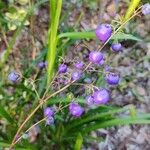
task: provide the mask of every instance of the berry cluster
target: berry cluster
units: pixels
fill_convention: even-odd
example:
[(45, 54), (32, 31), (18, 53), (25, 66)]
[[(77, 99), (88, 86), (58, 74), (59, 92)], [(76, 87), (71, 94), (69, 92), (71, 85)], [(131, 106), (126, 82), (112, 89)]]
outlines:
[(49, 125), (53, 124), (54, 122), (54, 109), (51, 107), (46, 107), (44, 110), (44, 116), (46, 119), (46, 124)]
[[(89, 63), (98, 66), (102, 66), (104, 67), (105, 77), (105, 81), (110, 85), (118, 85), (120, 79), (119, 74), (115, 73), (110, 71), (110, 67), (106, 64), (105, 66), (105, 58), (103, 53), (99, 51), (91, 51), (89, 54)], [(92, 95), (87, 96), (85, 102), (88, 106), (95, 105), (99, 105), (106, 104), (110, 99), (110, 95), (109, 91), (105, 88), (97, 88), (90, 94)], [(111, 37), (112, 33), (112, 27), (108, 24), (101, 24), (96, 30), (95, 35), (96, 33), (96, 36), (100, 41), (105, 42)], [(74, 65), (74, 70), (71, 74), (71, 79), (69, 80), (76, 82), (74, 81), (80, 80), (83, 76), (83, 72), (85, 65), (83, 62), (84, 61), (76, 61)], [(81, 106), (76, 102), (71, 102), (69, 106), (69, 111), (72, 116), (76, 117), (80, 117), (85, 111), (83, 107)], [(67, 73), (68, 69), (68, 68), (67, 64), (63, 63), (61, 65), (60, 63), (58, 70), (59, 74), (63, 74)], [(121, 43), (113, 43), (111, 46), (112, 51), (115, 52), (119, 52), (122, 50), (122, 46)], [(84, 80), (87, 84), (91, 84), (91, 82), (92, 82), (90, 78), (85, 78), (85, 80)]]

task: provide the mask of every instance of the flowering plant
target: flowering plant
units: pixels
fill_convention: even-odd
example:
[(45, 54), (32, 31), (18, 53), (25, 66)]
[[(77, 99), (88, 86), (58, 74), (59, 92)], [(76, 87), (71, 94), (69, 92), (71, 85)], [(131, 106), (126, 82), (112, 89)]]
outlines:
[[(19, 88), (21, 92), (25, 90), (24, 99), (28, 97), (35, 100), (29, 108), (32, 109), (30, 114), (27, 113), (26, 117), (20, 124), (20, 120), (23, 114), (18, 114), (21, 112), (28, 112), (28, 109), (21, 106), (20, 109), (23, 111), (16, 112), (14, 116), (18, 116), (15, 120), (1, 107), (2, 114), (11, 125), (11, 131), (14, 133), (8, 137), (3, 136), (3, 147), (9, 147), (10, 150), (14, 147), (17, 149), (43, 149), (44, 143), (50, 143), (49, 146), (45, 145), (45, 149), (49, 148), (52, 149), (73, 149), (80, 150), (83, 144), (88, 143), (91, 137), (90, 132), (98, 129), (117, 125), (132, 124), (150, 124), (150, 114), (137, 114), (133, 105), (126, 106), (122, 108), (119, 108), (111, 105), (111, 92), (110, 87), (114, 88), (121, 82), (119, 73), (115, 69), (110, 66), (109, 58), (106, 58), (106, 54), (102, 50), (112, 39), (110, 49), (115, 54), (120, 53), (123, 49), (120, 38), (121, 40), (126, 38), (134, 40), (141, 40), (120, 31), (124, 26), (128, 22), (134, 17), (142, 13), (146, 15), (150, 13), (149, 9), (150, 5), (138, 8), (133, 14), (129, 13), (125, 18), (120, 25), (115, 26), (105, 23), (98, 25), (94, 32), (80, 32), (62, 33), (58, 35), (59, 20), (61, 12), (62, 0), (54, 1), (56, 0), (50, 0), (50, 12), (51, 20), (48, 35), (47, 54), (47, 58), (37, 62), (36, 76), (34, 79), (25, 77), (27, 75), (16, 71), (11, 72), (8, 76), (8, 79), (14, 87)], [(85, 39), (89, 38), (93, 39), (96, 38), (101, 45), (95, 50), (90, 50), (86, 56), (81, 59), (73, 61), (73, 65), (63, 59), (61, 61), (57, 61), (58, 56), (57, 47), (62, 38), (67, 38)], [(127, 111), (130, 115), (121, 118), (118, 114)], [(43, 144), (39, 145), (31, 145), (30, 143), (35, 141)], [(36, 140), (32, 137), (31, 132), (35, 134)], [(27, 101), (24, 103), (28, 104), (31, 102)], [(40, 73), (42, 80), (39, 80)], [(16, 98), (20, 95), (16, 93)], [(78, 45), (73, 48), (77, 49)], [(18, 118), (19, 122), (15, 122)], [(40, 138), (36, 138), (38, 134)], [(94, 78), (91, 78), (93, 74)], [(17, 144), (20, 145), (18, 148)], [(38, 117), (33, 117), (35, 115)], [(40, 134), (45, 133), (47, 134)]]

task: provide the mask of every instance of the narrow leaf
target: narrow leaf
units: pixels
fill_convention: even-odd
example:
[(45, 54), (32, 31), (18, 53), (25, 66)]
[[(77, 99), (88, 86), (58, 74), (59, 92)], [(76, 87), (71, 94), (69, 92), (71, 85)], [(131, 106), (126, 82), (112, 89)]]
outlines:
[(124, 20), (125, 21), (129, 19), (132, 14), (133, 14), (135, 10), (138, 6), (141, 0), (132, 0), (130, 3), (125, 15)]
[(100, 128), (104, 128), (114, 126), (122, 125), (137, 124), (150, 124), (150, 114), (145, 114), (138, 116), (139, 117), (132, 119), (134, 118), (129, 117), (119, 118), (111, 120), (106, 121), (102, 123), (101, 122), (99, 123), (94, 124), (90, 125), (88, 125), (88, 128), (86, 128), (82, 129), (83, 133), (85, 134), (94, 130), (96, 130)]
[(130, 34), (128, 34), (121, 32), (119, 32), (113, 36), (112, 39), (117, 40), (115, 39), (120, 40), (132, 40), (137, 41), (141, 41), (143, 40)]
[(93, 32), (65, 32), (67, 33), (63, 33), (59, 34), (58, 39), (63, 38), (77, 39), (94, 39), (95, 37), (95, 33)]
[[(92, 32), (68, 32), (59, 34), (58, 39), (65, 38), (76, 39), (80, 40), (78, 39), (95, 39), (96, 37), (95, 33), (91, 31)], [(128, 34), (121, 32), (119, 32), (115, 34), (111, 39), (113, 40), (117, 39), (118, 40), (130, 40), (141, 41), (141, 39), (130, 34)]]
[(82, 145), (83, 141), (83, 138), (80, 132), (77, 137), (76, 142), (74, 148), (74, 150), (81, 150)]
[[(6, 141), (0, 141), (0, 148), (7, 148), (11, 145), (10, 144), (5, 142)], [(33, 150), (30, 148), (23, 148), (18, 146), (14, 148), (16, 149), (14, 150)]]
[(4, 108), (1, 106), (0, 107), (0, 116), (4, 118), (10, 123), (14, 123), (14, 121)]

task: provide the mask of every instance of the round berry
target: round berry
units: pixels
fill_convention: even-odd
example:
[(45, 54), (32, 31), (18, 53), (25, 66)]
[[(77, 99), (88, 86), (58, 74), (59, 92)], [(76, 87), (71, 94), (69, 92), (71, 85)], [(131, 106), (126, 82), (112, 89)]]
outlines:
[(101, 52), (95, 51), (91, 51), (93, 52), (90, 52), (89, 56), (89, 60), (93, 63), (98, 64), (103, 58), (103, 54)]
[(44, 116), (46, 117), (50, 117), (54, 115), (54, 111), (52, 107), (46, 107), (44, 110)]
[(84, 110), (79, 104), (72, 102), (71, 104), (70, 102), (69, 108), (70, 114), (74, 116), (75, 117), (79, 117), (83, 114)]
[(75, 81), (80, 79), (81, 77), (81, 72), (75, 71), (77, 72), (73, 72), (72, 75), (72, 80), (76, 80)]
[(149, 3), (145, 3), (147, 4), (143, 5), (142, 9), (142, 13), (145, 15), (149, 15), (150, 13), (150, 4)]
[(119, 84), (119, 80), (120, 78), (118, 74), (113, 73), (110, 73), (106, 74), (105, 80), (106, 80), (108, 84), (112, 85), (116, 85)]
[(86, 97), (86, 101), (87, 105), (91, 106), (92, 105), (94, 104), (94, 100), (92, 96), (91, 95)]
[(80, 61), (76, 63), (75, 62), (75, 67), (78, 69), (83, 69), (84, 65), (85, 64), (81, 61)]
[(16, 82), (20, 79), (20, 75), (15, 71), (11, 72), (8, 76), (8, 80), (9, 80), (15, 83)]
[(39, 62), (37, 66), (39, 69), (44, 69), (47, 65), (46, 66), (47, 62), (42, 62), (44, 61), (40, 62)]
[(109, 93), (106, 89), (102, 88), (103, 89), (99, 89), (99, 90), (94, 92), (93, 97), (93, 101), (94, 99), (95, 104), (99, 105), (100, 104), (106, 104), (110, 99)]
[(111, 25), (107, 24), (102, 24), (98, 26), (95, 32), (96, 33), (96, 37), (103, 42), (107, 41), (110, 37), (112, 33), (112, 29)]
[(105, 61), (103, 58), (98, 64), (100, 66), (104, 65)]
[(110, 70), (110, 66), (109, 65), (105, 65), (104, 69), (106, 72)]
[(59, 67), (58, 72), (61, 73), (66, 73), (67, 71), (67, 65), (63, 64), (62, 63)]
[(47, 117), (46, 120), (46, 125), (49, 125), (54, 124), (54, 117), (50, 116), (51, 117)]
[(111, 48), (113, 52), (118, 52), (122, 50), (122, 46), (121, 43), (115, 43), (111, 45)]

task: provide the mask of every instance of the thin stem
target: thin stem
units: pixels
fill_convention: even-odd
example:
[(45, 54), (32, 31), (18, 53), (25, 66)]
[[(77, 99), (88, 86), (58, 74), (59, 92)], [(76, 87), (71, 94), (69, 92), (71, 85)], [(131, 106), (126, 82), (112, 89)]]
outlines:
[(14, 145), (14, 143), (16, 140), (20, 132), (28, 121), (35, 113), (43, 104), (44, 103), (52, 97), (56, 95), (66, 89), (73, 83), (76, 81), (73, 81), (71, 82), (67, 85), (65, 86), (61, 89), (57, 91), (49, 96), (44, 100), (40, 100), (40, 103), (33, 111), (25, 120), (19, 128), (13, 139), (12, 144), (11, 144), (9, 149), (11, 150)]
[[(43, 118), (34, 124), (25, 131), (24, 134), (21, 135), (13, 144), (12, 146), (14, 146), (16, 144), (22, 139), (23, 135), (28, 132), (33, 128), (42, 122), (46, 120), (47, 117), (45, 117)], [(55, 114), (60, 111), (67, 107), (68, 107), (69, 104), (68, 104), (64, 106), (59, 108), (54, 114)]]
[(33, 128), (42, 122), (46, 120), (46, 117), (40, 120), (34, 124), (24, 132), (24, 134), (23, 134), (14, 142), (12, 146), (14, 146), (16, 144), (22, 139), (23, 135), (28, 132)]
[(14, 143), (16, 140), (20, 132), (28, 121), (35, 113), (42, 105), (42, 103), (40, 103), (33, 111), (25, 120), (21, 125), (18, 130), (13, 139), (12, 144), (11, 144), (9, 149), (11, 150), (13, 148), (14, 144)]
[[(133, 15), (134, 16), (132, 16), (127, 20), (122, 23), (118, 29), (114, 31), (114, 32), (102, 46), (99, 46), (98, 51), (101, 51), (110, 40), (124, 25), (130, 20), (140, 13), (142, 11), (136, 11), (135, 15), (134, 13)], [(86, 67), (84, 70), (85, 72), (88, 68), (88, 67), (93, 63), (90, 62)], [(138, 8), (138, 10), (139, 10), (139, 9)]]
[(47, 88), (42, 97), (42, 99), (44, 99), (46, 95), (47, 94), (50, 87), (56, 78), (58, 74), (58, 72), (57, 72), (54, 77), (50, 84)]

